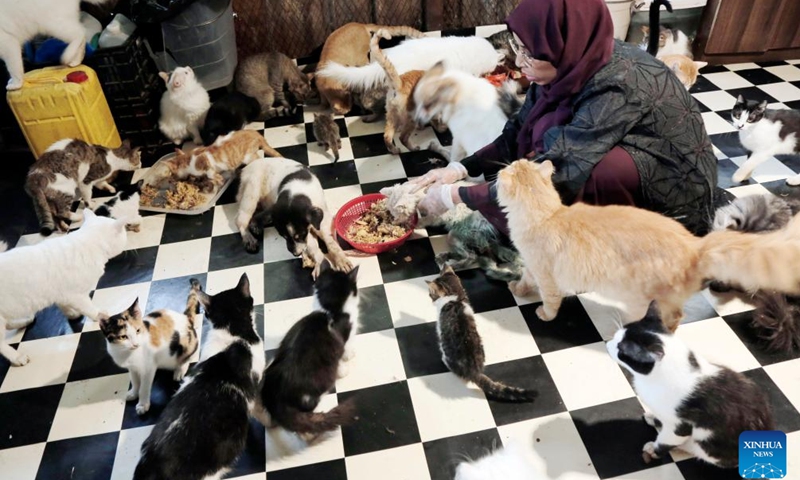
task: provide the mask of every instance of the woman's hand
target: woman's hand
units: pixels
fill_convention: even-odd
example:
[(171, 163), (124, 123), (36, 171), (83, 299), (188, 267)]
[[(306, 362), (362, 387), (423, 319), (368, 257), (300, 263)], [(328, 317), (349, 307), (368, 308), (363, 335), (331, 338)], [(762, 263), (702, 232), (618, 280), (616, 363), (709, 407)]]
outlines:
[(439, 184), (429, 187), (424, 198), (419, 202), (418, 207), (419, 212), (424, 216), (432, 216), (437, 217), (454, 208), (455, 204), (453, 197), (453, 189), (456, 188), (452, 185)]
[(422, 188), (432, 185), (449, 185), (454, 183), (467, 177), (467, 172), (466, 167), (457, 162), (452, 162), (447, 165), (447, 167), (431, 170), (422, 176), (410, 181), (413, 184), (419, 185)]

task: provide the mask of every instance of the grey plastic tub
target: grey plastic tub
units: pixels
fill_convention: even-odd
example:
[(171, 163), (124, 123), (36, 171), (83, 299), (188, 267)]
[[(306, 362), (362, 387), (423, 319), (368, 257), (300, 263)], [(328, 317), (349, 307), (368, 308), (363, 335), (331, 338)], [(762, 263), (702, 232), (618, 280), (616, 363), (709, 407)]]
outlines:
[(176, 16), (162, 23), (162, 30), (165, 47), (179, 66), (191, 66), (203, 86), (208, 90), (226, 86), (232, 82), (237, 63), (237, 57), (232, 4), (231, 0), (196, 0)]

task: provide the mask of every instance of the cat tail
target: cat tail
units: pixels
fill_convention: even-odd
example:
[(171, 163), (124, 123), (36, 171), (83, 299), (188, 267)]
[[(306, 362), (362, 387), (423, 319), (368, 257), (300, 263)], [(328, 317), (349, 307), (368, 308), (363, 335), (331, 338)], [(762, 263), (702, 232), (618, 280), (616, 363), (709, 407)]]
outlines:
[(426, 35), (422, 32), (409, 26), (384, 26), (373, 24), (366, 25), (368, 33), (372, 34), (380, 30), (385, 30), (390, 36), (389, 38), (398, 36), (402, 36), (410, 38), (421, 38)]
[(649, 39), (647, 49), (648, 53), (655, 57), (657, 54), (659, 46), (660, 18), (660, 9), (661, 5), (665, 6), (668, 12), (672, 12), (673, 10), (671, 4), (668, 0), (655, 0), (650, 4), (649, 17)]
[(40, 224), (40, 234), (43, 236), (49, 236), (56, 229), (56, 225), (53, 216), (49, 203), (42, 188), (33, 191), (29, 190), (27, 191), (33, 200), (35, 212)]
[(317, 77), (330, 78), (341, 83), (349, 89), (367, 90), (373, 88), (383, 86), (387, 80), (386, 72), (382, 66), (376, 62), (372, 62), (366, 65), (357, 67), (346, 66), (333, 62), (328, 62), (316, 72)]
[(729, 230), (712, 232), (701, 239), (700, 256), (698, 271), (702, 280), (714, 280), (739, 286), (746, 291), (770, 290), (788, 294), (800, 294), (800, 271), (797, 267), (800, 262), (800, 216), (792, 219), (785, 229), (766, 233), (743, 233)]
[(773, 292), (759, 291), (753, 297), (753, 304), (757, 306), (752, 318), (752, 323), (758, 332), (758, 336), (765, 342), (769, 351), (791, 353), (796, 349), (800, 349), (800, 298), (787, 296), (783, 294)]
[(298, 433), (321, 434), (351, 423), (356, 419), (356, 410), (354, 402), (351, 399), (340, 404), (327, 412), (306, 412), (290, 406), (279, 406), (273, 417), (279, 424), (288, 430)]
[(272, 147), (271, 147), (263, 136), (264, 135), (260, 135), (258, 143), (259, 143), (259, 147), (264, 153), (265, 157), (283, 157), (283, 155)]
[(385, 56), (379, 46), (379, 40), (382, 38), (387, 39), (391, 39), (391, 34), (383, 29), (379, 29), (372, 37), (370, 43), (370, 52), (371, 58), (378, 62), (384, 69), (392, 87), (396, 90), (400, 90), (402, 86), (402, 81), (395, 67)]
[(488, 399), (509, 402), (532, 402), (538, 395), (537, 390), (530, 390), (509, 386), (493, 380), (481, 372), (473, 381), (477, 385), (481, 388)]

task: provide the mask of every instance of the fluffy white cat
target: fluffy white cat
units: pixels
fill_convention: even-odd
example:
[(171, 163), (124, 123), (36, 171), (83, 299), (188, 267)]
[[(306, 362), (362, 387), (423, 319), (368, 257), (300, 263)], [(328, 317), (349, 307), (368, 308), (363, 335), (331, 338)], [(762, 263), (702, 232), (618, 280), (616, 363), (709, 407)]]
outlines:
[[(0, 57), (5, 63), (10, 75), (6, 90), (16, 90), (21, 88), (24, 70), (21, 52), (23, 44), (38, 34), (45, 34), (60, 39), (68, 44), (61, 57), (62, 64), (77, 66), (82, 62), (85, 51), (85, 33), (79, 17), (80, 12), (79, 8), (80, 0), (0, 0)], [(108, 0), (83, 0), (88, 3), (98, 5), (104, 3)]]
[(463, 462), (457, 467), (454, 480), (535, 480), (534, 468), (526, 459), (520, 447), (513, 443), (472, 462)]
[(208, 93), (197, 80), (193, 70), (189, 67), (178, 67), (170, 74), (159, 72), (160, 77), (164, 80), (167, 86), (167, 90), (161, 98), (159, 128), (166, 137), (176, 145), (180, 145), (184, 139), (191, 136), (194, 143), (198, 145), (204, 144), (200, 135), (200, 128), (210, 107), (210, 101)]
[[(53, 304), (57, 305), (68, 318), (84, 315), (95, 321), (108, 317), (94, 306), (89, 295), (103, 274), (107, 261), (123, 252), (127, 241), (125, 221), (96, 216), (91, 210), (85, 209), (83, 226), (75, 232), (49, 239), (35, 245), (15, 248), (0, 255), (0, 330), (21, 328), (31, 323), (36, 312)], [(29, 363), (28, 355), (20, 354), (8, 345), (3, 334), (0, 338), (0, 353), (16, 367)]]

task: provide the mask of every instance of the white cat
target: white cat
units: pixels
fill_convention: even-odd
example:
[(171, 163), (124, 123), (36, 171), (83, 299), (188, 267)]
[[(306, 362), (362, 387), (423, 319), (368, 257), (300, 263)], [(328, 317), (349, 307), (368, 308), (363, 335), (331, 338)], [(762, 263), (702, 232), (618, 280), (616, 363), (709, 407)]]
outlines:
[[(79, 0), (0, 0), (0, 58), (5, 62), (10, 78), (6, 86), (7, 90), (16, 90), (22, 88), (24, 71), (21, 52), (23, 44), (38, 34), (45, 34), (63, 41), (68, 44), (61, 57), (61, 63), (73, 67), (79, 65), (84, 57), (86, 40), (84, 29), (80, 21)], [(98, 5), (102, 4), (109, 0), (83, 0), (88, 3)]]
[[(488, 40), (478, 37), (422, 37), (424, 38), (407, 39), (397, 46), (382, 51), (400, 75), (412, 70), (427, 70), (443, 60), (448, 68), (465, 72), (476, 76), (491, 72), (504, 57), (496, 51)], [(390, 81), (380, 63), (374, 61), (364, 66), (356, 67), (346, 66), (333, 62), (329, 62), (315, 74), (318, 76), (332, 78), (357, 91), (362, 91), (380, 86), (388, 88)]]
[[(86, 208), (82, 227), (75, 232), (53, 238), (31, 246), (19, 247), (0, 254), (0, 330), (21, 328), (31, 323), (36, 312), (53, 304), (57, 305), (68, 318), (84, 315), (95, 321), (108, 317), (94, 306), (89, 295), (104, 272), (106, 262), (124, 251), (127, 240), (125, 221), (99, 217)], [(0, 353), (15, 366), (26, 365), (30, 359), (26, 355), (20, 354), (6, 344), (4, 335), (0, 335)]]
[(534, 468), (525, 457), (524, 453), (518, 445), (512, 443), (479, 459), (469, 462), (463, 462), (457, 467), (454, 480), (532, 480), (536, 479)]
[(170, 74), (159, 72), (160, 77), (164, 80), (167, 86), (167, 91), (163, 94), (160, 105), (160, 113), (159, 128), (166, 137), (176, 145), (180, 145), (184, 139), (190, 136), (195, 144), (202, 146), (203, 142), (200, 133), (200, 128), (210, 107), (210, 101), (208, 93), (197, 80), (193, 70), (189, 67), (178, 67)]

